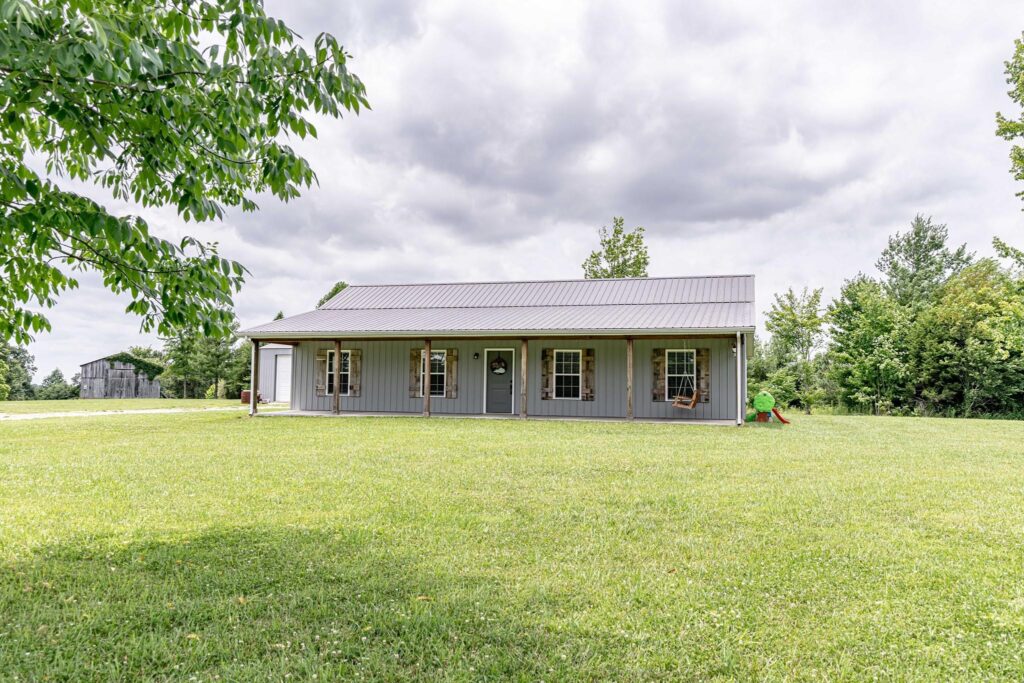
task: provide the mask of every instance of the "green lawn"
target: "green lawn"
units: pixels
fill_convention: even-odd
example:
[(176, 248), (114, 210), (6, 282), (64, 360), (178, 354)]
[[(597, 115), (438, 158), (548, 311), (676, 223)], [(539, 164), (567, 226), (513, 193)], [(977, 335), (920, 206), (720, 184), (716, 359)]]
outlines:
[(1024, 677), (1024, 423), (853, 417), (795, 417), (793, 425), (780, 429), (541, 421), (262, 418), (217, 412), (0, 423), (0, 680), (73, 680), (322, 680), (1019, 680)]
[(0, 401), (0, 414), (12, 414), (114, 411), (160, 409), (199, 409), (232, 407), (245, 408), (238, 399), (74, 399), (72, 400), (9, 401)]

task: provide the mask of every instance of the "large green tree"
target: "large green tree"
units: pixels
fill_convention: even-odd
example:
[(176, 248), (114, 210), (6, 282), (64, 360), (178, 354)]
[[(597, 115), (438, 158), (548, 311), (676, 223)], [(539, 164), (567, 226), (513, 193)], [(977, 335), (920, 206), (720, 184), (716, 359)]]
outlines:
[(830, 327), (829, 376), (834, 382), (839, 401), (848, 407), (868, 409), (875, 414), (886, 413), (907, 405), (911, 396), (908, 385), (912, 378), (907, 341), (910, 313), (893, 300), (878, 281), (862, 275), (845, 282), (839, 295), (829, 306), (827, 318)]
[(884, 277), (883, 282), (890, 296), (900, 305), (918, 308), (925, 306), (945, 280), (964, 269), (972, 261), (972, 254), (968, 253), (965, 244), (951, 250), (948, 246), (948, 230), (945, 224), (934, 224), (931, 219), (916, 215), (908, 231), (891, 236), (876, 265)]
[(921, 396), (930, 412), (949, 413), (965, 416), (977, 414), (1022, 414), (1024, 402), (1024, 291), (1010, 273), (992, 259), (983, 259), (947, 281), (939, 292), (935, 305), (922, 312), (916, 322), (912, 344)]
[(600, 249), (593, 251), (582, 264), (585, 278), (592, 279), (640, 277), (648, 277), (649, 256), (644, 237), (645, 228), (639, 226), (627, 233), (624, 226), (624, 219), (620, 217), (613, 217), (613, 229), (610, 233), (606, 227), (602, 227), (599, 232)]
[(776, 295), (772, 305), (765, 315), (765, 327), (772, 336), (764, 352), (766, 378), (751, 388), (769, 390), (782, 405), (798, 404), (808, 410), (823, 398), (823, 391), (818, 379), (821, 374), (815, 364), (815, 353), (822, 341), (824, 320), (821, 308), (822, 289), (805, 289), (798, 294), (790, 287), (785, 293)]
[(317, 135), (308, 117), (312, 113), (334, 117), (366, 106), (364, 85), (346, 67), (349, 57), (331, 34), (321, 34), (307, 45), (281, 21), (266, 15), (261, 0), (0, 0), (0, 279), (0, 338), (27, 342), (33, 332), (49, 329), (49, 321), (38, 309), (52, 306), (61, 292), (76, 286), (79, 271), (96, 270), (109, 290), (130, 296), (127, 311), (141, 316), (142, 328), (169, 335), (186, 326), (214, 334), (230, 333), (232, 298), (247, 273), (241, 264), (220, 257), (216, 246), (188, 237), (174, 243), (155, 236), (139, 216), (113, 214), (101, 204), (82, 195), (73, 182), (99, 184), (117, 201), (174, 208), (182, 219), (200, 221), (222, 216), (226, 206), (254, 211), (257, 192), (289, 200), (317, 179), (310, 165), (283, 141), (287, 136)]
[(34, 390), (32, 382), (36, 369), (34, 357), (28, 352), (27, 348), (0, 343), (0, 359), (7, 367), (5, 383), (9, 386), (8, 400), (27, 400), (33, 398)]
[[(1024, 180), (1024, 149), (1018, 141), (1024, 140), (1024, 40), (1017, 38), (1015, 42), (1015, 50), (1012, 58), (1005, 63), (1005, 71), (1006, 81), (1010, 86), (1008, 93), (1009, 97), (1017, 107), (1022, 109), (1021, 113), (1007, 117), (1000, 113), (996, 113), (996, 134), (1004, 139), (1013, 143), (1010, 153), (1011, 172), (1018, 181)], [(1024, 191), (1019, 191), (1016, 196), (1024, 198)]]
[(65, 400), (79, 397), (78, 375), (68, 383), (60, 369), (55, 369), (49, 374), (35, 390), (35, 398), (39, 400)]

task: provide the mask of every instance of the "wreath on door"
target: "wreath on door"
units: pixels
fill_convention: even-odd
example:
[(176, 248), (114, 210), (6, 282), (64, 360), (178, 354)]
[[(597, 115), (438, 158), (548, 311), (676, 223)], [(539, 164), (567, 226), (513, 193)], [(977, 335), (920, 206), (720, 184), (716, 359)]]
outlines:
[(490, 363), (490, 369), (493, 374), (499, 375), (504, 374), (507, 370), (507, 364), (505, 360), (499, 356)]

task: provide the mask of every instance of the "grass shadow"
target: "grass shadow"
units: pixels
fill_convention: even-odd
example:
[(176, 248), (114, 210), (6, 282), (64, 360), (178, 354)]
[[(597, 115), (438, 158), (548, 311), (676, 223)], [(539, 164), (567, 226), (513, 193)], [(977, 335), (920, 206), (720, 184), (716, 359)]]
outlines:
[(311, 679), (464, 680), (494, 679), (533, 680), (570, 677), (582, 654), (568, 651), (569, 641), (543, 627), (515, 604), (494, 601), (503, 592), (483, 578), (441, 575), (418, 568), (416, 558), (400, 554), (386, 540), (370, 532), (293, 528), (245, 528), (181, 538), (114, 544), (94, 541), (43, 548), (28, 560), (1, 566), (0, 578), (0, 676), (32, 680), (255, 680)]

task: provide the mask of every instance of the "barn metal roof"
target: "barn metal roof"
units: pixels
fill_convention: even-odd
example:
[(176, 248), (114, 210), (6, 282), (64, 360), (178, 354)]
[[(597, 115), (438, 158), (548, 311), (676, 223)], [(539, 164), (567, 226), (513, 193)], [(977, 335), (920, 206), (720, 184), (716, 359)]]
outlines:
[(753, 275), (646, 278), (349, 286), (317, 310), (273, 321), (242, 331), (244, 335), (263, 339), (309, 337), (331, 337), (388, 336), (399, 337), (521, 334), (625, 334), (753, 331), (755, 323)]

